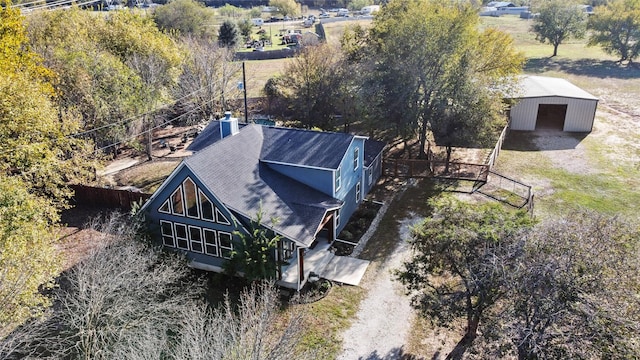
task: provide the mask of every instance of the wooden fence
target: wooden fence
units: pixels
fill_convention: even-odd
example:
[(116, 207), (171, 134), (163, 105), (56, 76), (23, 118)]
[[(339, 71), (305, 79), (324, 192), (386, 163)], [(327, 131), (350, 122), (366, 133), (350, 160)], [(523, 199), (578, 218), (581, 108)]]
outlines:
[(130, 210), (133, 203), (150, 198), (151, 194), (130, 191), (128, 190), (118, 190), (114, 189), (93, 187), (81, 185), (72, 185), (71, 187), (75, 193), (71, 201), (77, 205), (111, 208), (118, 208), (124, 210)]
[(508, 131), (508, 125), (504, 127), (498, 140), (486, 163), (489, 165), (489, 170), (492, 170), (499, 155), (501, 149), (503, 145), (503, 143)]
[(486, 181), (487, 175), (490, 168), (488, 164), (478, 164), (458, 162), (449, 162), (448, 169), (445, 161), (430, 160), (424, 159), (396, 159), (390, 158), (384, 160), (384, 174), (388, 176), (399, 177), (424, 178), (432, 178), (453, 179), (475, 181)]

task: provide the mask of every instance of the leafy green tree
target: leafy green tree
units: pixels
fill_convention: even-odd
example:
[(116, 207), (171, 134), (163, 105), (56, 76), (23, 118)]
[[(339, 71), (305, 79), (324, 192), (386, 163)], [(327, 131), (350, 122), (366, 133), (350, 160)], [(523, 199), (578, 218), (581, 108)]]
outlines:
[[(457, 120), (466, 124), (475, 123), (464, 128), (477, 129), (485, 124), (491, 129), (500, 128), (494, 123), (498, 119), (502, 95), (494, 89), (504, 88), (521, 69), (524, 58), (514, 50), (512, 39), (507, 35), (492, 29), (482, 31), (478, 30), (479, 17), (476, 9), (469, 4), (451, 3), (432, 0), (423, 1), (409, 0), (389, 2), (376, 17), (364, 40), (352, 39), (347, 42), (349, 58), (364, 64), (358, 71), (366, 77), (360, 81), (368, 97), (370, 106), (375, 107), (378, 118), (374, 120), (376, 124), (386, 123), (395, 126), (398, 134), (408, 141), (418, 135), (420, 143), (420, 157), (425, 156), (429, 132), (434, 129), (451, 128), (455, 129), (460, 127), (438, 123), (451, 121), (456, 116), (441, 116), (447, 106), (459, 109), (455, 113), (457, 117), (467, 116), (474, 113), (476, 105), (483, 108), (479, 111), (490, 118), (468, 117)], [(450, 136), (468, 137), (461, 129)], [(471, 96), (476, 96), (483, 101), (474, 101)], [(466, 111), (460, 111), (466, 106), (472, 106)]]
[(235, 48), (239, 44), (240, 38), (240, 34), (237, 26), (234, 22), (227, 20), (221, 26), (218, 33), (218, 42), (221, 47), (231, 48)]
[(550, 43), (554, 48), (552, 56), (556, 56), (558, 47), (564, 40), (572, 37), (578, 39), (585, 37), (586, 27), (586, 15), (577, 2), (560, 0), (544, 0), (537, 3), (534, 9), (539, 15), (534, 20), (534, 24), (530, 30), (536, 34), (536, 39), (542, 43)]
[(249, 10), (249, 14), (250, 18), (260, 18), (262, 14), (262, 7), (258, 6), (254, 6)]
[(217, 10), (221, 16), (234, 18), (240, 16), (243, 12), (241, 8), (229, 4), (225, 4), (225, 5), (218, 8)]
[(640, 53), (640, 0), (616, 0), (603, 7), (598, 8), (597, 13), (590, 17), (588, 24), (589, 29), (592, 30), (589, 40), (589, 45), (594, 46), (600, 46), (607, 53), (615, 56), (619, 56), (619, 62), (627, 61), (630, 66), (634, 60)]
[(70, 193), (64, 184), (69, 181), (81, 181), (92, 175), (91, 144), (68, 136), (80, 130), (80, 123), (71, 111), (60, 110), (57, 104), (58, 99), (54, 86), (58, 79), (51, 70), (43, 66), (41, 58), (31, 49), (27, 40), (27, 34), (19, 10), (3, 7), (0, 11), (0, 172), (21, 177), (32, 193), (49, 197), (61, 203)]
[[(233, 275), (239, 271), (244, 272), (244, 277), (247, 281), (252, 282), (256, 280), (269, 279), (275, 279), (280, 264), (276, 260), (276, 253), (278, 244), (281, 240), (281, 236), (266, 228), (263, 222), (263, 212), (261, 207), (256, 215), (255, 219), (252, 219), (248, 228), (249, 234), (239, 231), (233, 233), (240, 238), (240, 242), (232, 253), (231, 258), (227, 264), (226, 270)], [(278, 219), (271, 219), (271, 226), (276, 223)]]
[(397, 274), (411, 296), (412, 304), (425, 316), (440, 326), (450, 326), (458, 320), (466, 319), (465, 335), (447, 358), (459, 359), (476, 338), (481, 326), (492, 310), (508, 293), (507, 278), (510, 271), (517, 266), (517, 261), (524, 244), (519, 236), (533, 225), (531, 218), (526, 212), (506, 209), (500, 204), (490, 204), (472, 205), (450, 198), (429, 201), (433, 209), (432, 215), (414, 228), (410, 242), (414, 255)]
[(153, 18), (159, 28), (164, 31), (175, 31), (182, 35), (190, 35), (209, 38), (215, 37), (215, 29), (212, 25), (215, 12), (213, 9), (206, 7), (201, 3), (194, 0), (174, 0), (163, 6), (157, 8), (153, 14)]
[(53, 225), (59, 219), (57, 211), (50, 200), (28, 193), (29, 185), (18, 178), (0, 175), (0, 270), (0, 330), (0, 340), (16, 326), (28, 319), (41, 314), (50, 300), (40, 291), (41, 287), (47, 289), (52, 285), (53, 279), (59, 272), (61, 263), (59, 254), (55, 247), (56, 240)]
[(116, 12), (108, 17), (97, 17), (75, 8), (65, 11), (40, 12), (29, 18), (29, 33), (34, 49), (43, 56), (48, 66), (56, 71), (60, 77), (57, 87), (62, 108), (82, 117), (84, 130), (98, 129), (86, 132), (101, 147), (120, 142), (131, 141), (132, 135), (139, 134), (145, 125), (142, 118), (135, 115), (145, 112), (154, 104), (168, 101), (169, 89), (175, 84), (181, 60), (181, 52), (170, 38), (158, 30), (151, 18), (145, 18), (130, 12)]
[(238, 22), (238, 27), (243, 40), (248, 42), (251, 38), (251, 34), (253, 30), (253, 23), (248, 19), (243, 19)]
[(300, 12), (300, 4), (293, 0), (269, 0), (269, 5), (277, 8), (278, 9), (277, 13), (283, 16), (288, 16), (295, 17), (299, 16)]
[(346, 80), (344, 64), (340, 51), (326, 44), (316, 46), (306, 47), (287, 65), (285, 72), (287, 76), (279, 79), (278, 84), (281, 89), (277, 92), (285, 97), (284, 101), (288, 104), (294, 118), (307, 128), (317, 127), (326, 130), (335, 130), (337, 125), (335, 115), (342, 112), (340, 107), (341, 101), (344, 97), (342, 86)]

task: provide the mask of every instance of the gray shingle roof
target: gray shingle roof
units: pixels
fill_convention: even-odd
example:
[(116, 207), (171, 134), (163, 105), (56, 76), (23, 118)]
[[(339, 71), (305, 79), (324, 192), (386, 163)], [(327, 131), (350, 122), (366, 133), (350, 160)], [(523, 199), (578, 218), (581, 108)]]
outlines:
[[(185, 163), (225, 206), (250, 218), (254, 218), (261, 205), (265, 215), (264, 224), (272, 227), (270, 219), (275, 218), (280, 221), (272, 228), (283, 235), (305, 246), (309, 246), (313, 242), (315, 233), (322, 221), (326, 211), (341, 206), (342, 202), (270, 169), (268, 165), (260, 161), (266, 143), (271, 144), (267, 139), (274, 134), (282, 136), (285, 132), (272, 132), (273, 129), (255, 125), (248, 125), (236, 135), (227, 137), (217, 142), (215, 146), (206, 147), (185, 160)], [(301, 138), (313, 140), (318, 138), (311, 137), (307, 138), (303, 136), (293, 141), (302, 146)], [(284, 146), (292, 151), (292, 147)]]
[(352, 135), (344, 133), (338, 133), (311, 131), (298, 129), (286, 128), (264, 127), (265, 139), (262, 150), (262, 160), (266, 161), (288, 163), (328, 169), (337, 169), (344, 155), (353, 139)]
[[(221, 139), (220, 126), (220, 121), (216, 120), (212, 120), (205, 128), (193, 141), (187, 148), (187, 150), (197, 152), (214, 143)], [(248, 124), (240, 123), (238, 125), (240, 129)]]
[(366, 167), (370, 166), (375, 159), (383, 150), (386, 144), (382, 142), (370, 139), (366, 139), (364, 145), (364, 166)]

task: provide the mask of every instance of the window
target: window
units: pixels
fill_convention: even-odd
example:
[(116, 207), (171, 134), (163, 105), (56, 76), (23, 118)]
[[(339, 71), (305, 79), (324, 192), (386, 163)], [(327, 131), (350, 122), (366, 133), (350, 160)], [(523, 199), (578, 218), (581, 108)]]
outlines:
[(288, 260), (292, 258), (294, 253), (295, 248), (295, 244), (291, 241), (287, 240), (283, 240), (282, 244), (283, 248), (282, 255), (283, 256), (282, 260)]
[(161, 206), (158, 210), (159, 212), (164, 213), (170, 214), (171, 213), (169, 201), (170, 200), (166, 200)]
[(204, 249), (206, 254), (209, 255), (215, 256), (219, 256), (218, 250), (217, 237), (216, 232), (212, 230), (207, 229), (203, 229), (204, 237), (204, 243), (205, 247)]
[(175, 235), (177, 246), (178, 248), (186, 250), (189, 250), (189, 245), (187, 237), (187, 226), (183, 224), (176, 223), (174, 224), (175, 228)]
[(173, 214), (178, 215), (184, 215), (184, 210), (182, 198), (182, 187), (178, 187), (173, 193), (171, 196), (172, 212)]
[(224, 232), (218, 232), (219, 243), (220, 251), (220, 256), (226, 259), (230, 259), (231, 258), (231, 254), (233, 250), (232, 237), (230, 233)]
[(189, 226), (189, 230), (190, 248), (192, 251), (201, 253), (203, 252), (203, 248), (202, 239), (201, 229), (198, 227)]
[(360, 182), (359, 181), (356, 185), (355, 193), (355, 197), (356, 203), (360, 202), (361, 190)]
[(335, 172), (335, 189), (336, 191), (340, 188), (341, 184), (341, 167), (339, 166), (337, 170)]
[(214, 207), (213, 205), (206, 195), (200, 190), (197, 192), (199, 193), (200, 205), (201, 209), (202, 219), (211, 221), (215, 221), (214, 216)]
[(198, 201), (197, 202), (196, 186), (194, 182), (190, 178), (186, 178), (183, 183), (184, 191), (185, 201), (187, 216), (195, 218), (199, 218)]
[(161, 220), (160, 222), (162, 239), (164, 245), (167, 246), (171, 247), (175, 247), (175, 241), (173, 231), (173, 227), (171, 222), (169, 222)]
[(359, 148), (356, 147), (354, 150), (354, 163), (353, 161), (354, 167), (354, 171), (358, 169), (359, 161)]
[(218, 208), (215, 209), (216, 215), (216, 221), (221, 224), (227, 225), (231, 225), (230, 221), (226, 218)]

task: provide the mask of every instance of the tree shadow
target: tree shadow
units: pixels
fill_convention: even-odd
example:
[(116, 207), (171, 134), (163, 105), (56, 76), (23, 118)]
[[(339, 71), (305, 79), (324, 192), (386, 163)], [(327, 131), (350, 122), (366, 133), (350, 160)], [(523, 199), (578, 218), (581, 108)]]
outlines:
[[(406, 353), (403, 347), (395, 347), (385, 354), (379, 354), (377, 350), (374, 351), (368, 355), (363, 357), (359, 357), (359, 360), (422, 360), (426, 359), (412, 354)], [(434, 355), (434, 359), (440, 358), (435, 356), (439, 354)]]
[(630, 79), (640, 78), (640, 68), (633, 66), (625, 66), (615, 61), (592, 59), (581, 59), (575, 60), (552, 57), (543, 57), (541, 58), (531, 58), (527, 60), (524, 67), (524, 72), (529, 73), (538, 74), (550, 71), (559, 71), (575, 75), (580, 75), (601, 78), (607, 78)]
[(544, 129), (545, 130), (527, 131), (519, 131), (511, 130), (506, 137), (502, 147), (503, 150), (524, 151), (541, 151), (566, 150), (575, 149), (590, 133), (582, 133), (564, 132), (560, 130), (556, 130)]

